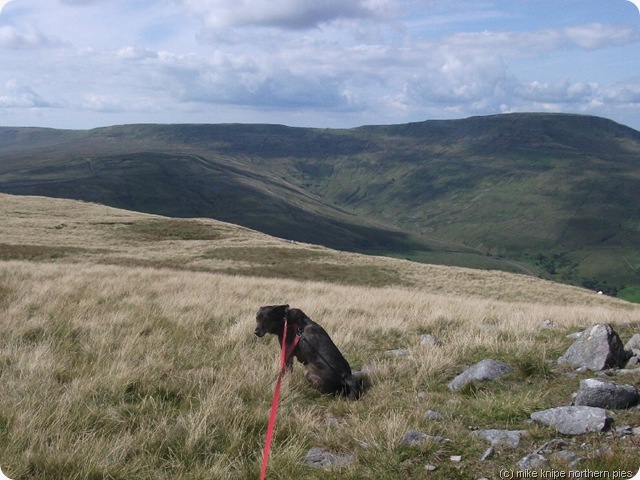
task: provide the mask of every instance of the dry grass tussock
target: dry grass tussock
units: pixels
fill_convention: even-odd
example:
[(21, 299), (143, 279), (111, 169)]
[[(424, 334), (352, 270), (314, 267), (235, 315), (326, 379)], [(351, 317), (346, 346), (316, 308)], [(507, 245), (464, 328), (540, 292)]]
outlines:
[[(16, 257), (0, 260), (0, 375), (4, 391), (0, 399), (0, 466), (13, 479), (257, 479), (273, 386), (278, 367), (278, 347), (274, 338), (255, 339), (252, 334), (258, 306), (285, 302), (300, 308), (327, 329), (354, 368), (373, 365), (372, 387), (359, 402), (322, 396), (306, 387), (299, 365), (285, 380), (269, 473), (269, 478), (374, 478), (378, 479), (421, 478), (426, 462), (442, 465), (435, 478), (472, 478), (496, 476), (501, 465), (511, 465), (552, 432), (526, 424), (532, 410), (570, 403), (570, 391), (578, 382), (555, 374), (548, 365), (569, 346), (565, 334), (597, 322), (611, 322), (627, 335), (640, 325), (640, 308), (575, 289), (542, 283), (556, 301), (532, 302), (525, 293), (518, 294), (516, 285), (539, 285), (536, 280), (494, 273), (491, 282), (481, 278), (484, 273), (453, 269), (448, 273), (460, 283), (468, 278), (471, 285), (446, 286), (444, 293), (435, 291), (433, 278), (421, 278), (420, 274), (446, 278), (446, 269), (413, 266), (405, 262), (348, 255), (302, 245), (284, 245), (289, 249), (315, 252), (313, 257), (297, 256), (297, 267), (313, 271), (312, 262), (333, 262), (339, 265), (374, 265), (398, 280), (387, 286), (368, 287), (363, 278), (351, 284), (326, 281), (251, 276), (246, 272), (224, 273), (242, 255), (241, 248), (283, 247), (283, 242), (228, 225), (197, 221), (219, 232), (210, 239), (165, 238), (150, 220), (163, 219), (71, 202), (56, 204), (69, 209), (63, 218), (44, 215), (39, 220), (33, 208), (10, 197), (12, 215), (1, 225), (3, 246)], [(517, 371), (491, 387), (454, 394), (445, 387), (461, 367), (489, 356), (508, 360)], [(519, 451), (500, 454), (481, 465), (475, 461), (487, 446), (469, 439), (468, 426), (487, 428), (525, 428), (533, 432)], [(355, 466), (320, 473), (300, 463), (307, 450), (316, 445), (356, 454)], [(406, 429), (418, 429), (449, 438), (453, 441), (414, 448), (400, 446), (399, 440)], [(24, 245), (75, 248), (58, 255), (30, 258), (14, 254)], [(613, 442), (614, 453), (603, 468), (629, 465), (637, 451)], [(438, 349), (419, 346), (421, 333), (431, 333), (444, 342)], [(445, 414), (446, 422), (430, 422), (422, 416), (429, 407)], [(449, 454), (463, 453), (465, 461), (461, 470), (448, 466)], [(409, 348), (407, 357), (390, 357), (383, 352), (396, 348)], [(231, 255), (228, 259), (201, 254), (222, 247)], [(638, 423), (638, 413), (621, 413), (618, 421)], [(159, 262), (163, 256), (181, 255), (178, 265)], [(609, 440), (594, 435), (580, 441), (598, 444)], [(539, 323), (552, 319), (555, 329), (540, 330)], [(472, 294), (482, 287), (488, 289), (487, 295)]]

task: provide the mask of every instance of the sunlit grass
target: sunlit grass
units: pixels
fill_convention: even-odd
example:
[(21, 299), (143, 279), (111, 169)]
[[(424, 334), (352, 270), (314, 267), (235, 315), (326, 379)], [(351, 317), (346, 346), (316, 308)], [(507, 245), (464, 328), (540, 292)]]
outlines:
[[(156, 228), (132, 235), (131, 223), (151, 221), (149, 217), (85, 204), (51, 201), (52, 215), (39, 210), (49, 203), (34, 199), (26, 203), (2, 195), (6, 221), (0, 225), (5, 244), (68, 248), (68, 256), (6, 259), (0, 262), (0, 376), (3, 388), (0, 398), (0, 467), (12, 479), (257, 479), (273, 386), (278, 369), (278, 346), (274, 338), (256, 339), (252, 333), (258, 306), (284, 302), (302, 309), (325, 327), (355, 369), (372, 366), (371, 387), (360, 402), (319, 395), (305, 384), (301, 365), (285, 378), (268, 478), (374, 479), (423, 478), (426, 463), (440, 466), (428, 478), (490, 478), (556, 434), (549, 429), (528, 424), (528, 415), (534, 410), (569, 404), (581, 377), (564, 376), (553, 362), (571, 343), (564, 335), (593, 323), (610, 322), (627, 338), (640, 327), (640, 308), (573, 288), (509, 274), (413, 265), (408, 262), (344, 254), (306, 245), (290, 244), (225, 224), (197, 220), (222, 233), (210, 240), (182, 239), (176, 232), (150, 239)], [(276, 265), (313, 272), (314, 263), (381, 269), (401, 281), (371, 287), (364, 278), (347, 285), (338, 278), (320, 282), (261, 270), (262, 277), (250, 276), (251, 265), (261, 265), (255, 249), (268, 250), (271, 244)], [(494, 383), (452, 394), (445, 385), (465, 366), (487, 357), (506, 360), (515, 371)], [(502, 428), (530, 430), (516, 451), (499, 451), (485, 463), (477, 460), (488, 445), (469, 435), (474, 428)], [(600, 469), (636, 469), (637, 444), (589, 434), (578, 442), (611, 446), (613, 454), (588, 463)], [(302, 465), (303, 456), (313, 445), (355, 454), (355, 465), (325, 472)], [(408, 448), (399, 442), (408, 428), (447, 438), (451, 441)], [(431, 333), (443, 342), (439, 347), (420, 346), (420, 334)], [(618, 414), (618, 421), (635, 426), (640, 419), (637, 410)], [(427, 408), (442, 412), (444, 420), (436, 422), (423, 417)], [(227, 275), (215, 269), (232, 267), (247, 269), (242, 275)], [(391, 357), (384, 350), (407, 347), (409, 356)], [(453, 454), (463, 455), (463, 465), (457, 468), (448, 459)], [(130, 259), (148, 262), (146, 268), (126, 263)], [(553, 329), (540, 329), (540, 324), (551, 319)], [(225, 253), (202, 259), (219, 247)], [(59, 212), (62, 205), (69, 209), (65, 218)], [(637, 377), (624, 380), (639, 386)]]

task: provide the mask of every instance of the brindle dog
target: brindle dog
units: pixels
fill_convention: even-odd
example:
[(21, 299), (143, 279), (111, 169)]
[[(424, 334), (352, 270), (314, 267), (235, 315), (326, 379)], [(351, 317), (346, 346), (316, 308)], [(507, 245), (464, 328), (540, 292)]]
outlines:
[(257, 326), (254, 332), (256, 336), (261, 337), (268, 333), (277, 335), (281, 346), (284, 332), (284, 324), (286, 316), (288, 326), (287, 337), (287, 347), (292, 343), (295, 335), (301, 335), (300, 341), (293, 351), (293, 355), (287, 361), (287, 368), (292, 370), (293, 356), (297, 358), (306, 368), (305, 378), (311, 385), (322, 393), (344, 395), (353, 400), (360, 398), (363, 387), (361, 379), (357, 378), (353, 375), (349, 364), (323, 328), (304, 314), (300, 309), (292, 308), (287, 305), (261, 306), (256, 316)]

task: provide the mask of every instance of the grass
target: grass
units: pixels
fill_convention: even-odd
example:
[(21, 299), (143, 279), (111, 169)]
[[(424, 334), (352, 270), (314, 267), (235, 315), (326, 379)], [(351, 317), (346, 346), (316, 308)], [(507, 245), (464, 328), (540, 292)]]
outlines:
[[(534, 410), (569, 404), (580, 379), (590, 375), (567, 376), (554, 362), (571, 343), (564, 335), (601, 321), (614, 324), (625, 340), (640, 329), (640, 308), (579, 289), (516, 275), (412, 264), (406, 261), (351, 255), (301, 244), (292, 244), (217, 222), (194, 220), (184, 228), (218, 232), (210, 240), (149, 231), (148, 223), (174, 221), (79, 203), (0, 196), (1, 234), (6, 245), (25, 244), (67, 248), (65, 256), (4, 259), (0, 262), (0, 376), (4, 390), (0, 400), (0, 466), (11, 479), (257, 479), (278, 359), (278, 347), (273, 338), (256, 339), (252, 334), (255, 312), (260, 305), (284, 302), (299, 307), (325, 327), (355, 369), (372, 365), (371, 388), (358, 403), (320, 395), (307, 387), (299, 364), (285, 379), (269, 470), (272, 479), (423, 479), (426, 463), (439, 466), (428, 478), (493, 478), (556, 434), (527, 420)], [(612, 451), (580, 465), (599, 470), (637, 469), (637, 440), (594, 434), (567, 439), (580, 455), (608, 445)], [(514, 372), (493, 383), (452, 394), (445, 385), (465, 366), (487, 357), (502, 359), (514, 366)], [(488, 445), (469, 434), (479, 427), (529, 430), (516, 450), (498, 449), (485, 463), (477, 461)], [(314, 264), (387, 271), (396, 281), (371, 286), (365, 275), (350, 283), (337, 277), (315, 282)], [(355, 455), (355, 465), (324, 471), (304, 466), (301, 460), (314, 445)], [(449, 438), (449, 442), (406, 447), (399, 440), (410, 428)], [(640, 423), (638, 410), (616, 412), (616, 425)], [(419, 346), (421, 333), (436, 335), (444, 344), (435, 348)], [(280, 277), (282, 265), (310, 273), (300, 278)], [(409, 348), (407, 357), (389, 357), (383, 351), (394, 348)], [(423, 414), (429, 408), (443, 413), (444, 421), (427, 420)], [(223, 268), (243, 269), (243, 275), (221, 274)], [(623, 381), (640, 387), (638, 376), (626, 376)], [(545, 320), (553, 320), (553, 330), (538, 328)], [(450, 455), (463, 455), (461, 464), (451, 463)], [(253, 264), (262, 277), (248, 275)], [(258, 252), (271, 252), (265, 260)], [(551, 467), (564, 468), (557, 460)]]
[(626, 287), (618, 293), (618, 297), (629, 302), (640, 303), (640, 287)]

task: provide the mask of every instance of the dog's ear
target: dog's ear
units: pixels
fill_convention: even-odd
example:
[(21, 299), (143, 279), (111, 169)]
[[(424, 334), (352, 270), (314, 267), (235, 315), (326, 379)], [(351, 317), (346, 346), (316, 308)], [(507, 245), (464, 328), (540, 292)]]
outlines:
[(290, 308), (291, 307), (287, 304), (282, 306), (284, 307), (284, 311), (285, 315), (289, 312)]

